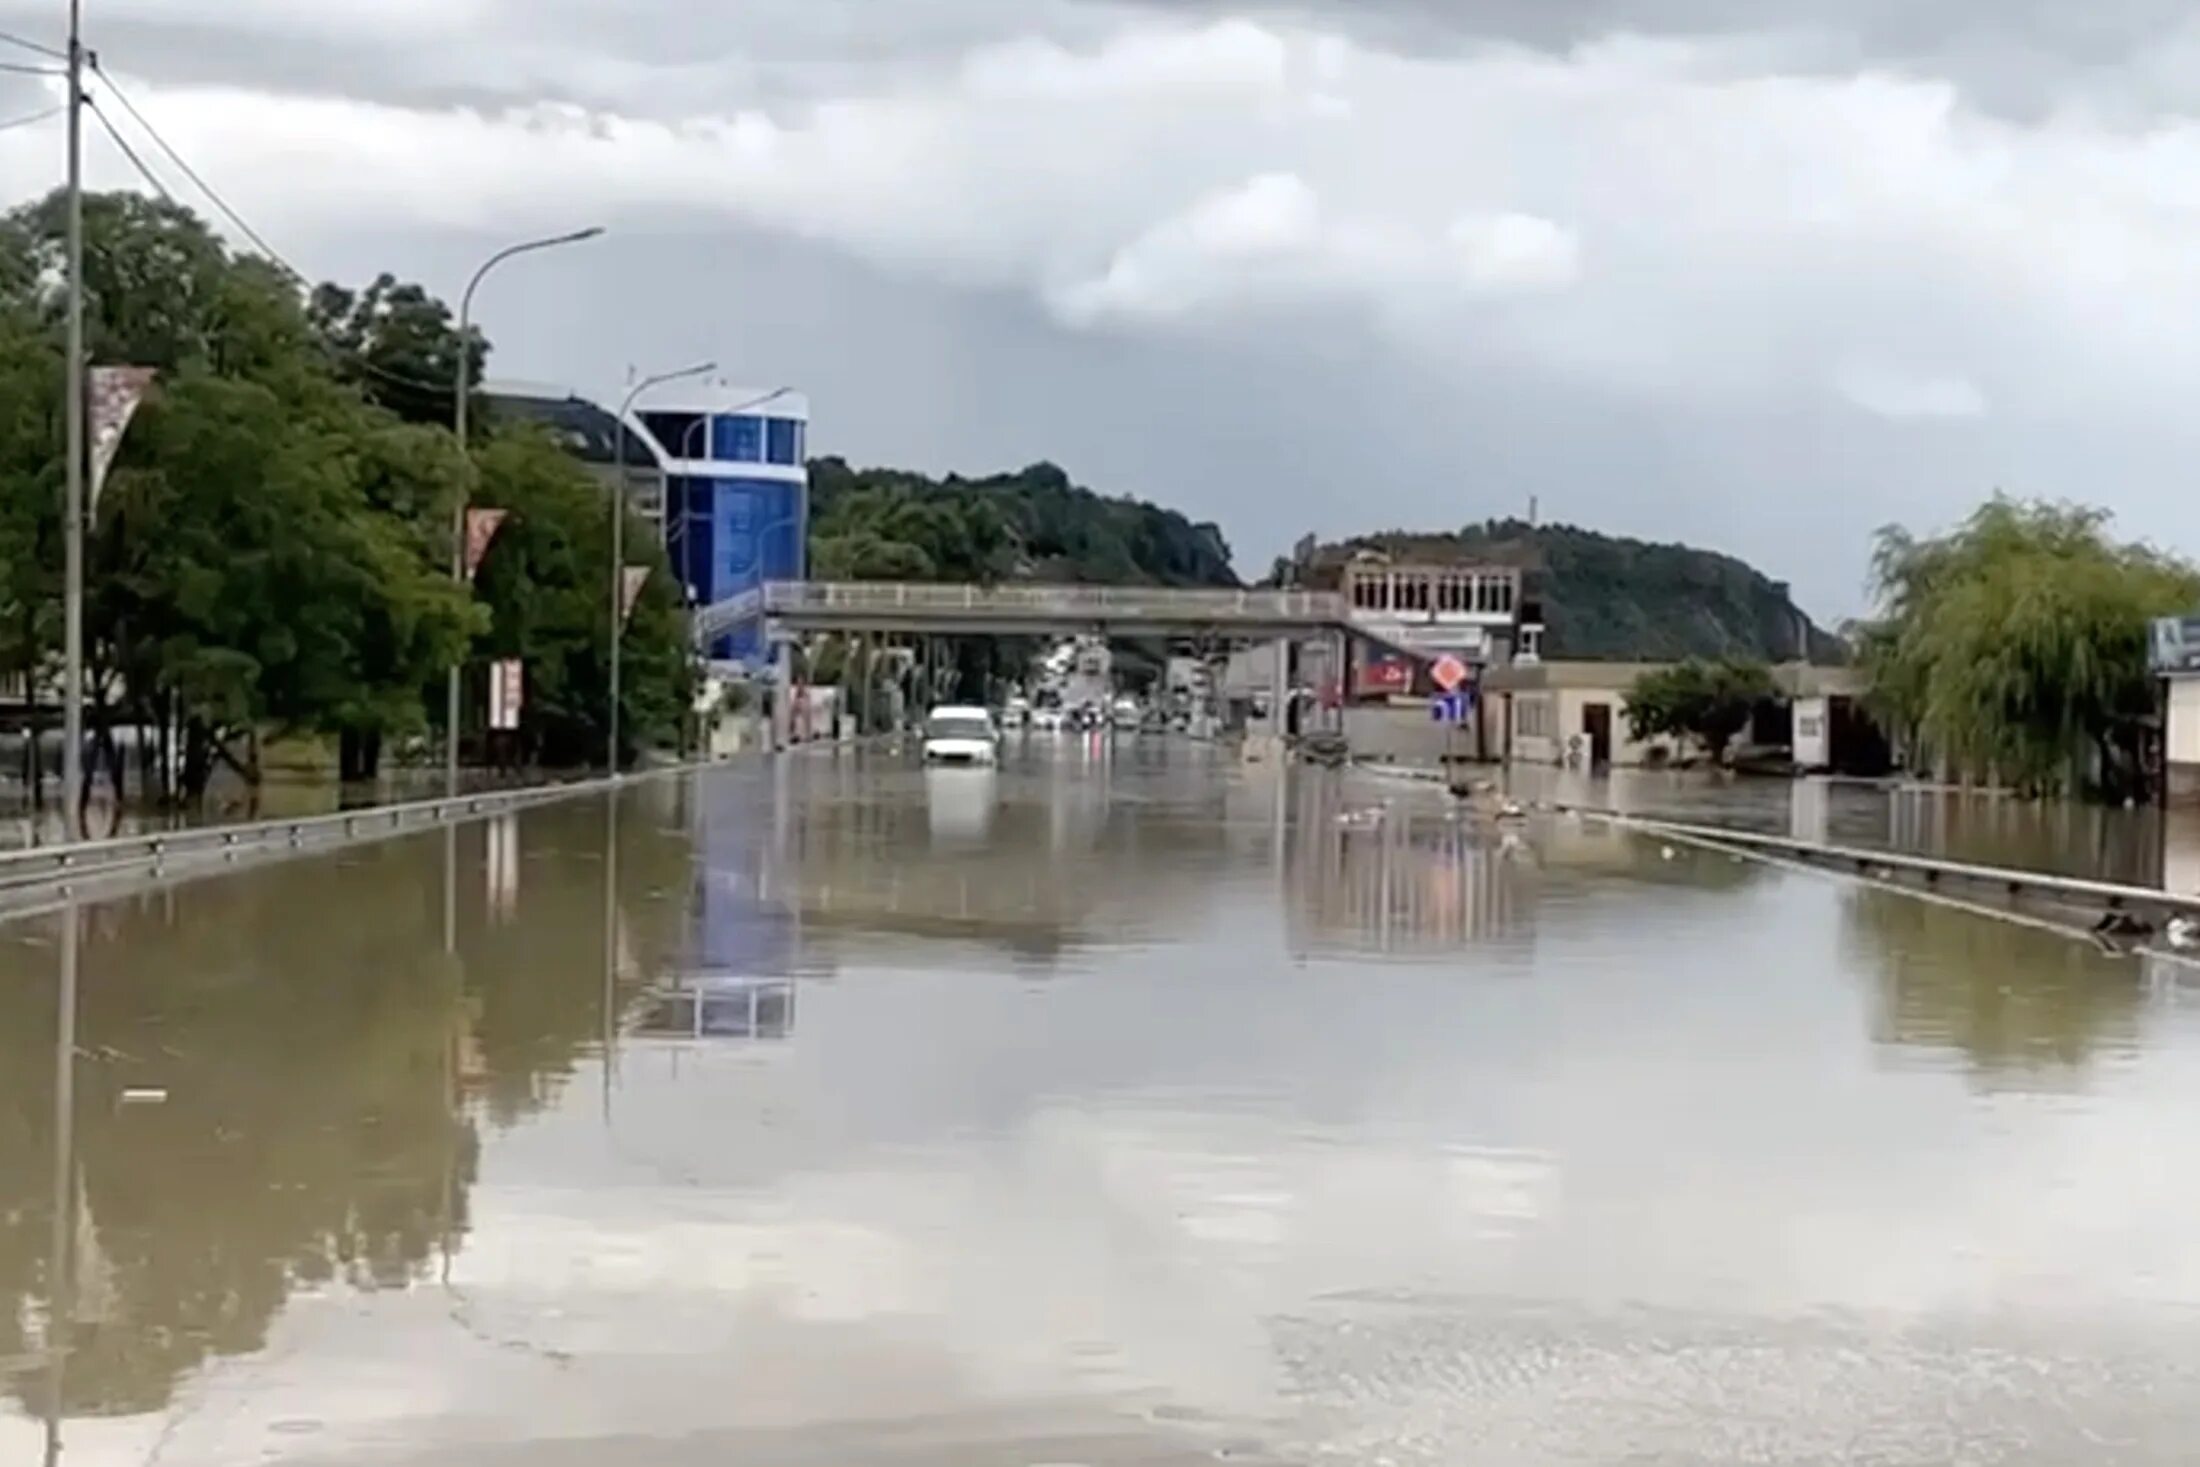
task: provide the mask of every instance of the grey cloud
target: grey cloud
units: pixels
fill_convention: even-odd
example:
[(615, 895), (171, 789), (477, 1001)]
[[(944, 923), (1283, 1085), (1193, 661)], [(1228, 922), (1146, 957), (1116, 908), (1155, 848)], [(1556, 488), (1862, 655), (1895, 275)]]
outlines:
[[(168, 82), (241, 85), (270, 91), (323, 92), (421, 106), (484, 106), (543, 99), (650, 114), (793, 103), (938, 71), (977, 44), (1034, 35), (1089, 42), (1138, 11), (1201, 20), (1248, 14), (1316, 23), (1407, 54), (1497, 41), (1557, 52), (1619, 35), (1723, 42), (1746, 68), (1838, 72), (1877, 64), (1948, 77), (1978, 106), (2027, 116), (2068, 97), (2140, 113), (2200, 106), (2200, 69), (2188, 64), (2200, 42), (2191, 5), (2173, 0), (1639, 0), (949, 0), (756, 0), (742, 5), (707, 5), (688, 0), (504, 0), (455, 38), (424, 36), (399, 22), (377, 27), (316, 20), (311, 6), (277, 29), (218, 1), (96, 13), (88, 35), (114, 68)], [(49, 35), (52, 7), (41, 0), (0, 0), (0, 28)]]
[(1257, 12), (1379, 27), (1389, 35), (1507, 40), (1543, 48), (1563, 48), (1615, 34), (1697, 37), (1789, 32), (1853, 37), (1867, 57), (1898, 61), (1932, 57), (1992, 39), (2053, 53), (2075, 64), (2108, 64), (2128, 59), (2191, 19), (2191, 7), (2182, 0), (2094, 0), (2084, 5), (2061, 0), (1741, 0), (1310, 0), (1281, 4), (1224, 0), (1138, 0), (1155, 10), (1199, 14)]
[(2098, 104), (2174, 110), (2200, 106), (2200, 80), (2187, 65), (2162, 65), (2163, 55), (2191, 47), (2195, 12), (2186, 0), (1823, 0), (1283, 0), (1135, 0), (1155, 12), (1191, 16), (1257, 13), (1341, 27), (1374, 44), (1406, 53), (1497, 41), (1558, 52), (1619, 35), (1681, 40), (1758, 41), (1767, 67), (1832, 72), (1879, 65), (1943, 77), (1958, 84), (1973, 103), (1997, 112), (2036, 114), (2056, 101), (2077, 96)]
[[(505, 0), (455, 36), (425, 35), (402, 22), (363, 27), (302, 6), (281, 26), (210, 0), (194, 7), (170, 5), (146, 15), (127, 8), (88, 18), (85, 38), (112, 70), (169, 84), (239, 86), (273, 93), (328, 94), (413, 106), (486, 108), (543, 100), (638, 113), (719, 111), (840, 94), (889, 76), (917, 74), (949, 63), (973, 45), (1023, 34), (1094, 35), (1105, 18), (1078, 0), (959, 0), (947, 5), (883, 3), (879, 0), (763, 0), (741, 5), (703, 5), (684, 0)], [(42, 0), (0, 0), (0, 29), (49, 37), (53, 7)]]
[[(603, 242), (593, 278), (625, 281), (625, 290), (576, 296), (554, 270), (512, 274), (483, 305), (503, 370), (608, 391), (627, 370), (714, 355), (737, 380), (802, 387), (813, 399), (815, 449), (857, 460), (980, 474), (1048, 457), (1097, 490), (1148, 497), (1222, 524), (1243, 570), (1255, 573), (1308, 529), (1328, 536), (1389, 526), (1443, 527), (1524, 510), (1533, 495), (1545, 516), (1656, 540), (1680, 540), (1735, 553), (1795, 586), (1800, 601), (1822, 620), (1860, 612), (1871, 529), (1892, 520), (1925, 527), (1955, 518), (1992, 490), (2097, 498), (2124, 510), (2123, 530), (2175, 543), (2200, 539), (2200, 512), (2180, 487), (2200, 433), (2106, 421), (2075, 429), (1998, 423), (1993, 433), (1883, 422), (1816, 391), (1747, 412), (1673, 409), (1538, 375), (1494, 356), (1455, 376), (1418, 371), (1376, 336), (1333, 317), (1283, 319), (1214, 340), (1067, 333), (1020, 295), (952, 290), (862, 265), (808, 243), (675, 222)], [(458, 277), (490, 239), (349, 238), (334, 268), (356, 275), (392, 259), (432, 280)]]

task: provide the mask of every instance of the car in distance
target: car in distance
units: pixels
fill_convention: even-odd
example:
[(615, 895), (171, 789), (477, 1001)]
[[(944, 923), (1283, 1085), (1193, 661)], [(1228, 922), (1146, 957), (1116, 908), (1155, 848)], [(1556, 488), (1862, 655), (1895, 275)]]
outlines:
[(931, 711), (924, 724), (923, 759), (928, 764), (992, 765), (997, 757), (999, 732), (988, 709), (971, 706), (940, 706)]

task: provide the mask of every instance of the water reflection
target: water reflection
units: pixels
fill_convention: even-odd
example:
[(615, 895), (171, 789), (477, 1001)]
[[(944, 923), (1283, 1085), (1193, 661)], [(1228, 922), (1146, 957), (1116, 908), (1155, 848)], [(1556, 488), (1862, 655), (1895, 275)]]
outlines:
[[(2189, 1224), (2200, 1145), (2175, 1119), (2200, 1100), (2200, 1024), (2126, 959), (1902, 896), (1645, 840), (1597, 819), (1466, 819), (1437, 792), (1131, 744), (1015, 750), (999, 771), (951, 789), (895, 757), (792, 758), (541, 810), (438, 837), (268, 868), (86, 910), (74, 1062), (57, 1071), (59, 928), (0, 926), (0, 1338), (18, 1415), (0, 1411), (0, 1460), (45, 1407), (50, 1363), (75, 1463), (215, 1467), (267, 1458), (315, 1463), (1089, 1463), (1582, 1461), (2183, 1462), (2200, 1419)], [(1786, 819), (1835, 815), (1782, 792)]]
[(1285, 897), (1294, 947), (1309, 952), (1439, 953), (1477, 942), (1520, 935), (1530, 927), (1536, 855), (1521, 824), (1478, 817), (1445, 800), (1426, 799), (1357, 804), (1358, 792), (1345, 780), (1306, 780), (1299, 785), (1295, 821), (1288, 836), (1290, 875)]
[(2027, 1085), (2081, 1083), (2083, 1069), (2099, 1054), (2128, 1054), (2137, 1047), (2149, 985), (2134, 960), (2063, 933), (1978, 916), (1912, 895), (1871, 888), (1851, 888), (1844, 893), (1845, 946), (1875, 985), (1873, 1037), (1882, 1043), (1939, 1055), (1957, 1054), (1983, 1079)]
[(2125, 809), (2072, 802), (2024, 801), (1997, 794), (1819, 778), (1793, 780), (1693, 771), (1615, 770), (1602, 774), (1521, 766), (1507, 775), (1518, 798), (1716, 823), (1844, 845), (1889, 849), (1979, 864), (2009, 866), (2153, 886), (2164, 881), (2165, 828), (2162, 812), (2152, 808)]
[[(60, 1407), (66, 1416), (122, 1416), (164, 1408), (180, 1380), (213, 1357), (258, 1352), (291, 1294), (404, 1288), (468, 1235), (484, 1118), (506, 1125), (550, 1102), (595, 1035), (594, 971), (571, 957), (589, 950), (593, 913), (573, 888), (603, 860), (595, 838), (573, 838), (593, 813), (562, 808), (528, 814), (515, 835), (476, 825), (457, 832), (457, 863), (477, 901), (459, 906), (456, 952), (444, 951), (441, 835), (188, 884), (85, 909), (74, 1052), (64, 1088), (37, 1080), (55, 1074), (56, 965), (65, 923), (26, 920), (0, 932), (0, 1358), (18, 1359), (58, 1340), (67, 1346)], [(625, 845), (639, 881), (670, 885), (687, 874), (687, 842), (658, 832)], [(635, 943), (667, 963), (686, 950), (684, 903), (648, 908), (635, 922)], [(77, 1157), (60, 1210), (29, 1160), (58, 1141)], [(14, 1394), (35, 1407), (37, 1382), (18, 1370)], [(522, 876), (483, 883), (502, 860)]]

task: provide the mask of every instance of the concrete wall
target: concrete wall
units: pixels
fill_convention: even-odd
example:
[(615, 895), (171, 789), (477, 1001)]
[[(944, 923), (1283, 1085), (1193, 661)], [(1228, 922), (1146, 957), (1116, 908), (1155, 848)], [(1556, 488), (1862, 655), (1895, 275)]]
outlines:
[[(1446, 726), (1433, 721), (1425, 707), (1396, 707), (1381, 705), (1362, 705), (1343, 708), (1344, 733), (1353, 757), (1409, 764), (1434, 765), (1447, 748)], [(1476, 752), (1475, 729), (1471, 723), (1459, 726), (1450, 746), (1463, 756), (1473, 758)]]
[(1792, 758), (1798, 766), (1807, 770), (1825, 769), (1831, 766), (1831, 699), (1825, 696), (1798, 697), (1792, 705)]
[(2164, 736), (2165, 802), (2178, 808), (2200, 806), (2200, 676), (2173, 676), (2167, 680)]
[(2200, 765), (2200, 677), (2183, 676), (2169, 679), (2165, 736), (2165, 753), (2168, 762)]
[[(1624, 686), (1604, 688), (1574, 687), (1511, 692), (1512, 759), (1518, 762), (1552, 764), (1563, 763), (1572, 736), (1582, 735), (1582, 759), (1588, 758), (1588, 741), (1584, 731), (1587, 709), (1601, 703), (1611, 710), (1612, 764), (1621, 768), (1650, 762), (1653, 750), (1663, 749), (1667, 758), (1679, 757), (1678, 747), (1672, 739), (1635, 740), (1627, 720)], [(1493, 714), (1493, 726), (1502, 730), (1502, 720)]]

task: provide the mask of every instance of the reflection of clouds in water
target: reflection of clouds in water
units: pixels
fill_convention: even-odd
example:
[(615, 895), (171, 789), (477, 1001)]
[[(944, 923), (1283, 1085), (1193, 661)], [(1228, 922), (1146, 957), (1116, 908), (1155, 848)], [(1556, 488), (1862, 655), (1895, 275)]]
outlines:
[(578, 1354), (684, 1353), (721, 1347), (729, 1330), (770, 1332), (789, 1323), (861, 1325), (881, 1341), (935, 1341), (974, 1389), (1014, 1397), (1165, 1385), (1174, 1404), (1220, 1415), (1256, 1415), (1277, 1408), (1269, 1321), (1336, 1289), (1411, 1289), (1463, 1248), (1498, 1248), (1556, 1205), (1556, 1177), (1549, 1159), (1528, 1152), (1361, 1142), (1268, 1117), (1135, 1104), (1038, 1110), (1014, 1131), (980, 1143), (905, 1151), (884, 1164), (788, 1176), (761, 1202), (746, 1193), (640, 1186), (500, 1189), (484, 1200), (478, 1237), (461, 1263), (461, 1282), (547, 1346)]

